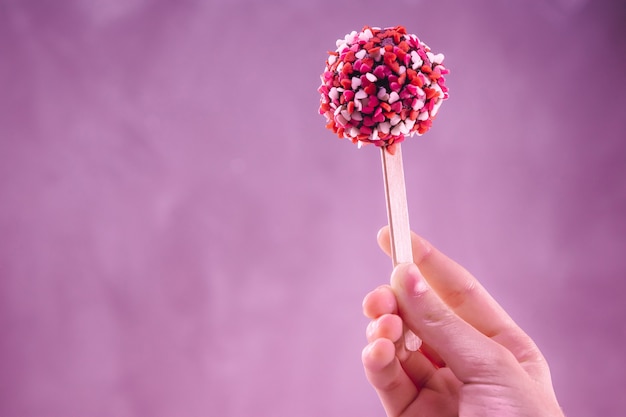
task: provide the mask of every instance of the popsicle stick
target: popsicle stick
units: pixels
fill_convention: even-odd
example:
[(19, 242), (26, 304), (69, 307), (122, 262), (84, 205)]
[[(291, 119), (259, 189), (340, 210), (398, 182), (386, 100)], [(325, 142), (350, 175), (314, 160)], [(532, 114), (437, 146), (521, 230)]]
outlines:
[[(400, 144), (395, 144), (395, 151), (392, 155), (386, 147), (381, 147), (381, 154), (387, 209), (388, 220), (390, 231), (390, 243), (393, 266), (396, 266), (401, 263), (412, 263), (413, 261), (410, 229), (404, 172), (403, 167), (401, 147)], [(410, 351), (417, 351), (421, 345), (421, 340), (409, 330), (405, 328), (404, 335), (404, 347)]]
[(404, 173), (403, 168), (401, 146), (397, 144), (393, 155), (388, 151), (386, 147), (381, 147), (383, 174), (387, 207), (388, 222), (390, 229), (392, 261), (394, 267), (401, 263), (413, 263), (410, 229)]

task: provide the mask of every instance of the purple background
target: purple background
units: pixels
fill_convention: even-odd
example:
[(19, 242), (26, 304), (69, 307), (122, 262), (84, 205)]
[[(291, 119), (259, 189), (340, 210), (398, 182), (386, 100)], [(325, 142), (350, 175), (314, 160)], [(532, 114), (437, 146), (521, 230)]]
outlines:
[(556, 390), (569, 417), (622, 416), (626, 405), (624, 273), (626, 269), (626, 145), (624, 134), (626, 99), (626, 7), (624, 1), (572, 0), (393, 2), (313, 0), (182, 1), (112, 0), (32, 1), (0, 0), (0, 417), (107, 416), (382, 416), (382, 409), (363, 375), (360, 359), (366, 321), (361, 314), (362, 296), (389, 278), (390, 261), (378, 251), (373, 236), (386, 219), (379, 155), (373, 146), (361, 150), (325, 131), (323, 118), (317, 114), (319, 77), (327, 53), (337, 38), (364, 25), (389, 26), (401, 24), (446, 57), (451, 93), (430, 133), (403, 146), (412, 227), (473, 272), (538, 343), (551, 363)]

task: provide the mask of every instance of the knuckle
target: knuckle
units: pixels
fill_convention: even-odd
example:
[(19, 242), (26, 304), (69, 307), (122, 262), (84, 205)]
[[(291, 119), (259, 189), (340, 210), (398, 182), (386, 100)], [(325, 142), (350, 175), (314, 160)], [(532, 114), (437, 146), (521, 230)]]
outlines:
[(470, 299), (479, 291), (479, 287), (474, 279), (467, 278), (463, 283), (455, 288), (450, 289), (443, 297), (446, 304), (452, 308), (457, 308), (463, 304), (466, 300)]

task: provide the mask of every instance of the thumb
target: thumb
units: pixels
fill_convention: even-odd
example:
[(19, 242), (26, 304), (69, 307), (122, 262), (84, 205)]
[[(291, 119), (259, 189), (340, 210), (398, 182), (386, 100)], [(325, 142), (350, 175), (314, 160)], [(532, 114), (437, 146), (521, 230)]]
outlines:
[(420, 338), (433, 349), (434, 349), (459, 380), (466, 383), (478, 380), (496, 381), (500, 378), (511, 378), (514, 369), (519, 369), (519, 365), (513, 355), (505, 348), (480, 332), (462, 319), (449, 308), (431, 288), (414, 263), (399, 264), (392, 273), (391, 284), (398, 302), (399, 313), (407, 326)]

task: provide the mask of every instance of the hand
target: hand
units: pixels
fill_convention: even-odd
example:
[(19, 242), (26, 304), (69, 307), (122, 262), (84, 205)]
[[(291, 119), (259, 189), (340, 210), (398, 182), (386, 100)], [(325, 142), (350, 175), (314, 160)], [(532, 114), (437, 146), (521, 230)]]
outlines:
[[(364, 314), (372, 320), (367, 329), (368, 344), (363, 351), (362, 359), (367, 379), (376, 390), (388, 417), (444, 417), (453, 416), (474, 417), (563, 417), (555, 396), (547, 363), (535, 344), (514, 322), (471, 274), (417, 235), (411, 234), (415, 264), (400, 264), (393, 271), (390, 285), (381, 286), (367, 295), (363, 303)], [(413, 331), (423, 342), (419, 350), (411, 352), (404, 348), (403, 325)], [(390, 254), (388, 228), (383, 228), (378, 235), (379, 244), (385, 253)]]

